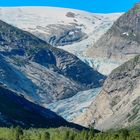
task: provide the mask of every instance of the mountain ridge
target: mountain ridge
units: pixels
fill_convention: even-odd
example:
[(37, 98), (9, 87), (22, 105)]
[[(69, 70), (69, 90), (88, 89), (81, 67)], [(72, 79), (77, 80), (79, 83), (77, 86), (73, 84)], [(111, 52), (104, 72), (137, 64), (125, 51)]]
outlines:
[[(4, 85), (0, 83), (0, 126), (7, 127), (20, 126), (24, 128), (51, 128), (66, 127), (73, 128), (79, 130), (87, 130), (87, 128), (85, 127), (83, 127), (77, 124), (71, 123), (68, 122), (58, 115), (50, 110), (42, 107), (37, 104), (34, 103), (27, 100), (21, 95), (17, 95), (17, 94), (15, 91), (11, 90)], [(97, 130), (94, 131), (98, 132)], [(10, 105), (10, 109), (9, 107)]]

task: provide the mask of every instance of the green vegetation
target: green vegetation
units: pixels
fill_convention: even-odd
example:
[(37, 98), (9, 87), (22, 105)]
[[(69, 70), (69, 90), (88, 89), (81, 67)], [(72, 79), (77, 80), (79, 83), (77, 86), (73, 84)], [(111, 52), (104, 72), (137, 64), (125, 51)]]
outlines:
[(0, 128), (0, 140), (140, 140), (140, 128), (134, 128), (130, 130), (125, 129), (113, 131), (114, 130), (111, 130), (107, 132), (103, 132), (97, 133), (95, 134), (93, 129), (92, 129), (89, 131), (80, 131), (73, 129), (65, 128), (63, 127), (55, 129), (32, 129), (26, 130), (19, 127), (15, 127), (17, 128)]

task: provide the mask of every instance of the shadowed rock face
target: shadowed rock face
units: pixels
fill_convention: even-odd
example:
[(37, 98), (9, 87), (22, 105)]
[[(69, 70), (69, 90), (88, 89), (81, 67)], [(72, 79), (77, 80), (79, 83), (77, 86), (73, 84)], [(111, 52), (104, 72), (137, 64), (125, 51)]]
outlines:
[(92, 50), (90, 50), (87, 52), (91, 55), (97, 54), (97, 56), (103, 56), (103, 57), (124, 62), (125, 61), (130, 59), (139, 54), (140, 54), (140, 3), (137, 3), (133, 8), (119, 18), (114, 24), (108, 31), (108, 32), (99, 39)]
[(61, 70), (64, 75), (68, 77), (74, 79), (72, 80), (76, 81), (84, 86), (86, 86), (90, 88), (95, 87), (100, 87), (105, 78), (105, 76), (104, 76), (98, 72), (94, 70), (89, 66), (83, 62), (75, 56), (74, 55), (62, 50), (54, 48), (54, 54), (56, 58), (57, 64), (56, 64), (59, 69)]
[[(114, 62), (106, 61), (105, 59), (101, 60), (93, 56), (91, 58), (87, 55), (85, 53), (87, 49), (92, 47), (95, 43), (112, 25), (122, 14), (122, 13), (103, 14), (91, 13), (71, 9), (48, 7), (11, 7), (13, 8), (7, 7), (1, 7), (0, 10), (0, 19), (11, 25), (15, 26), (26, 31), (31, 33), (41, 39), (47, 42), (53, 46), (54, 47), (60, 48), (71, 53), (75, 55), (87, 64), (89, 65), (104, 75), (108, 75), (114, 67), (115, 68), (120, 64), (114, 64)], [(56, 11), (58, 12), (53, 12)], [(107, 69), (106, 67), (107, 64)]]
[(21, 96), (18, 96), (17, 93), (8, 89), (2, 85), (0, 85), (0, 125), (5, 126), (20, 125), (24, 127), (58, 127), (62, 125), (63, 126), (64, 124), (64, 126), (68, 124), (64, 119), (56, 115), (56, 114), (49, 110), (39, 106), (33, 103), (28, 101)]
[[(14, 78), (12, 78), (11, 83), (7, 80), (0, 78), (1, 82), (7, 85), (11, 88), (20, 92), (24, 95), (30, 95), (27, 97), (35, 101), (41, 103), (48, 103), (54, 100), (64, 99), (70, 97), (74, 95), (79, 91), (91, 88), (92, 87), (98, 87), (102, 85), (102, 81), (105, 77), (90, 67), (75, 56), (71, 54), (60, 49), (55, 48), (50, 46), (50, 45), (34, 36), (26, 32), (14, 27), (9, 25), (2, 21), (0, 21), (0, 39), (1, 37), (0, 46), (0, 54), (4, 57), (1, 57), (1, 61), (4, 61), (5, 66), (9, 68), (14, 71), (13, 76), (15, 78), (17, 73), (19, 75), (17, 79), (18, 87), (14, 84), (12, 85)], [(7, 69), (3, 68), (3, 69), (8, 75)], [(25, 79), (27, 80), (31, 84), (27, 84)], [(2, 75), (5, 76), (5, 74)]]
[(140, 63), (140, 56), (138, 56), (133, 59), (127, 62), (116, 69), (112, 71), (112, 72), (104, 83), (103, 88), (101, 92), (95, 99), (89, 108), (87, 112), (83, 114), (78, 118), (77, 117), (77, 122), (85, 122), (85, 126), (93, 122), (95, 122), (95, 124), (96, 128), (101, 129), (99, 130), (121, 127), (125, 127), (133, 125), (140, 123), (140, 117), (139, 119), (140, 113)]
[(42, 49), (38, 51), (35, 55), (33, 59), (34, 62), (39, 63), (42, 65), (48, 64), (52, 65), (56, 65), (56, 61), (55, 57), (51, 51), (47, 49)]
[[(7, 88), (7, 87), (0, 83), (0, 126), (8, 127), (15, 126), (19, 125), (25, 128), (57, 128), (62, 126), (67, 127), (74, 128), (80, 130), (85, 129), (87, 129), (79, 125), (72, 123), (70, 123), (66, 121), (61, 117), (56, 114), (50, 110), (42, 107), (25, 99), (23, 96), (18, 96), (16, 92)], [(94, 130), (97, 132), (99, 131)]]

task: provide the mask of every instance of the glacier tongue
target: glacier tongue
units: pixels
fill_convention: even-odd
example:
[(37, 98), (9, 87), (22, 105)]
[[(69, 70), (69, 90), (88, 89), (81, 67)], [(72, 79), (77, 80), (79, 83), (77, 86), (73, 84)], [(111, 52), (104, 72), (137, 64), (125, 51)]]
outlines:
[(121, 62), (114, 61), (108, 60), (110, 59), (97, 58), (83, 57), (79, 56), (80, 59), (87, 64), (92, 67), (96, 70), (104, 75), (109, 75), (110, 74), (112, 70), (116, 68), (122, 64)]
[(49, 104), (44, 104), (45, 107), (50, 109), (60, 115), (64, 118), (69, 121), (73, 121), (73, 119), (82, 113), (86, 111), (86, 110), (92, 102), (97, 94), (101, 91), (101, 88), (95, 88), (90, 90), (78, 92), (76, 95), (70, 98), (62, 100)]

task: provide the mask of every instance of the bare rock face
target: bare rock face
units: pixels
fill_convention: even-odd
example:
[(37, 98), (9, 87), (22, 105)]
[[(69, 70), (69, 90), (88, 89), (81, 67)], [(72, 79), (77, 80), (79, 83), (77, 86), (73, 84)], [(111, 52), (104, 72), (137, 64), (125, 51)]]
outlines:
[[(106, 62), (106, 60), (99, 60), (95, 55), (95, 58), (91, 58), (87, 55), (85, 53), (88, 48), (92, 47), (95, 42), (105, 33), (122, 14), (123, 13), (102, 14), (92, 13), (70, 9), (65, 8), (43, 7), (11, 7), (13, 8), (7, 7), (1, 7), (0, 10), (0, 19), (4, 21), (9, 24), (24, 30), (51, 44), (54, 47), (60, 48), (73, 54), (92, 67), (104, 75), (108, 75), (111, 71), (112, 69), (117, 67), (119, 65), (118, 63), (110, 62), (111, 61)], [(109, 63), (110, 67), (109, 65), (105, 63)], [(106, 69), (106, 65), (108, 66)]]
[(74, 18), (76, 14), (72, 12), (67, 12), (66, 16), (70, 18)]
[(107, 32), (107, 33), (100, 38), (94, 46), (93, 48), (89, 49), (87, 53), (91, 55), (89, 56), (95, 56), (93, 55), (99, 56), (103, 56), (101, 57), (106, 58), (123, 62), (128, 60), (139, 54), (140, 54), (140, 3), (137, 3), (133, 8), (119, 18), (114, 24)]
[(76, 118), (75, 122), (80, 123), (87, 126), (93, 124), (94, 124), (96, 128), (106, 130), (106, 129), (126, 127), (140, 123), (140, 84), (140, 55), (139, 57), (140, 51), (140, 3), (137, 3), (133, 8), (119, 18), (114, 24), (107, 32), (107, 33), (100, 38), (94, 46), (94, 47), (87, 51), (91, 57), (94, 56), (100, 57), (104, 59), (107, 59), (118, 62), (122, 62), (129, 61), (112, 71), (112, 72), (108, 77), (103, 86), (103, 88), (99, 95), (95, 98), (88, 110), (88, 111)]
[(77, 122), (87, 126), (88, 125), (94, 123), (95, 123), (95, 127), (101, 130), (104, 130), (114, 128), (120, 128), (129, 126), (134, 125), (140, 123), (140, 71), (140, 56), (136, 56), (135, 58), (127, 62), (116, 69), (112, 71), (112, 72), (107, 79), (104, 84), (103, 88), (101, 92), (94, 100), (90, 106), (87, 112), (84, 113), (79, 117), (75, 120)]
[(44, 33), (41, 33), (36, 31), (32, 32), (34, 34), (42, 39), (46, 41), (53, 46), (63, 46), (72, 44), (76, 42), (79, 42), (84, 39), (87, 38), (87, 34), (82, 31), (83, 30), (77, 27), (80, 27), (76, 24), (72, 23), (70, 25), (56, 24), (52, 24), (48, 25), (45, 27), (44, 28), (42, 27), (37, 26), (36, 28), (39, 30), (42, 30), (47, 33), (46, 34), (45, 36)]

